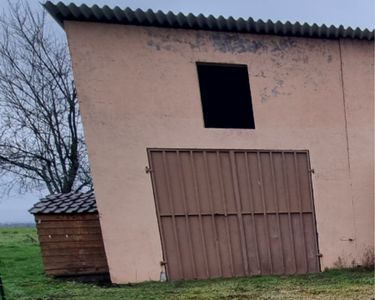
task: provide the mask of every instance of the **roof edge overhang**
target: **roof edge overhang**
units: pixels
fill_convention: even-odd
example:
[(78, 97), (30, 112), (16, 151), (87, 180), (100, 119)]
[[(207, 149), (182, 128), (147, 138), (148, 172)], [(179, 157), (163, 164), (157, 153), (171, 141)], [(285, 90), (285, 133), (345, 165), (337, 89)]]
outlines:
[(374, 40), (375, 30), (364, 29), (339, 26), (339, 27), (304, 23), (277, 22), (257, 20), (250, 18), (246, 20), (242, 18), (234, 19), (233, 17), (225, 18), (223, 16), (215, 17), (211, 15), (207, 17), (202, 14), (196, 16), (192, 14), (185, 15), (181, 13), (176, 14), (170, 11), (167, 13), (160, 11), (155, 12), (151, 10), (144, 11), (140, 9), (133, 10), (129, 8), (122, 9), (118, 7), (111, 8), (106, 5), (102, 7), (95, 5), (90, 7), (84, 4), (78, 6), (73, 3), (67, 5), (61, 2), (55, 4), (48, 0), (43, 6), (56, 21), (60, 26), (64, 27), (64, 21), (69, 21), (92, 22), (117, 24), (143, 26), (183, 29), (217, 31), (244, 33), (263, 34), (328, 39), (336, 39), (345, 38), (363, 40)]

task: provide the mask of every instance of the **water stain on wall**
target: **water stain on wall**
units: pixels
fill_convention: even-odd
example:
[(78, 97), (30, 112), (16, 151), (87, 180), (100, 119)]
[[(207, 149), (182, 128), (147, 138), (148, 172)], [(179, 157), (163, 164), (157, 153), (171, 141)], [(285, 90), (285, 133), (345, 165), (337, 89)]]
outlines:
[(187, 35), (172, 31), (169, 33), (162, 32), (158, 32), (153, 30), (148, 30), (147, 33), (149, 37), (147, 42), (147, 46), (155, 50), (159, 51), (163, 50), (167, 51), (178, 52), (180, 45), (186, 46), (193, 50), (199, 50), (205, 46), (206, 42), (205, 36), (200, 32), (196, 32), (195, 34), (191, 34)]
[(306, 65), (309, 60), (307, 51), (320, 51), (326, 59), (327, 63), (331, 63), (333, 55), (330, 50), (330, 47), (326, 47), (324, 41), (320, 42), (324, 44), (318, 46), (314, 43), (310, 43), (308, 39), (301, 39), (289, 37), (256, 35), (224, 32), (198, 31), (191, 31), (181, 34), (180, 30), (170, 29), (167, 31), (163, 30), (147, 29), (147, 34), (149, 38), (147, 42), (147, 46), (157, 51), (161, 51), (182, 52), (181, 46), (188, 46), (191, 50), (206, 51), (211, 47), (216, 51), (223, 53), (236, 54), (251, 53), (253, 54), (270, 53), (272, 60), (283, 58), (286, 55), (293, 55), (292, 60), (296, 62), (302, 61)]
[(245, 35), (228, 33), (214, 32), (210, 32), (209, 35), (209, 39), (211, 43), (215, 50), (224, 53), (240, 54), (241, 53), (256, 53), (261, 50), (263, 51), (267, 51), (267, 45), (263, 41), (259, 40), (252, 39)]
[(290, 95), (290, 93), (286, 93), (282, 91), (284, 83), (284, 80), (280, 79), (274, 79), (274, 83), (273, 87), (265, 87), (260, 94), (260, 99), (262, 103), (264, 103), (270, 99), (272, 97), (277, 97), (281, 95)]
[[(149, 38), (147, 41), (147, 46), (152, 49), (158, 51), (170, 51), (186, 57), (186, 47), (192, 51), (203, 52), (208, 52), (211, 48), (216, 52), (224, 53), (230, 55), (239, 55), (243, 54), (256, 55), (265, 55), (264, 59), (271, 60), (273, 67), (271, 76), (274, 78), (274, 84), (264, 88), (260, 95), (261, 102), (265, 102), (273, 98), (290, 94), (283, 91), (285, 76), (288, 72), (295, 72), (303, 74), (304, 81), (303, 86), (307, 88), (317, 89), (318, 84), (312, 75), (303, 72), (305, 64), (309, 64), (309, 55), (315, 52), (319, 52), (329, 64), (333, 59), (333, 55), (331, 52), (330, 42), (322, 40), (318, 45), (309, 39), (280, 36), (272, 36), (236, 33), (224, 32), (200, 31), (184, 31), (172, 29), (164, 30), (147, 29), (147, 34)], [(268, 77), (266, 70), (260, 70), (253, 77), (264, 78)], [(286, 60), (290, 62), (287, 64), (283, 63)]]

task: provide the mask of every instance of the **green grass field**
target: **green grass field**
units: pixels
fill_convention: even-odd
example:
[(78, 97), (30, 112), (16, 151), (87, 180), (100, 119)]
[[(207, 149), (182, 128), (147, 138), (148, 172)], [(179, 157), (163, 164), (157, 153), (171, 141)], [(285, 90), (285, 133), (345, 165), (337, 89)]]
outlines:
[(150, 282), (139, 284), (102, 287), (91, 284), (86, 284), (59, 280), (46, 277), (43, 272), (39, 246), (34, 240), (37, 232), (32, 228), (0, 228), (0, 272), (5, 287), (6, 299), (10, 300), (41, 299), (47, 300), (58, 299), (154, 299), (374, 299), (374, 273), (360, 269), (352, 270), (331, 270), (320, 273), (300, 276), (269, 276), (244, 278), (163, 283), (157, 282)]

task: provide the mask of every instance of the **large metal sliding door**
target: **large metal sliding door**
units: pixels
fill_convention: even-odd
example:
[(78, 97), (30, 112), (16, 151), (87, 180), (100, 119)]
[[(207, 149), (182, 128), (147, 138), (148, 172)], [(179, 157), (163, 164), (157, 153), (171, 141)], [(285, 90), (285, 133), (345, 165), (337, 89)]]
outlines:
[(148, 149), (151, 173), (167, 275), (170, 280), (241, 276), (264, 274), (287, 274), (315, 272), (320, 270), (308, 151), (225, 150), (155, 149)]

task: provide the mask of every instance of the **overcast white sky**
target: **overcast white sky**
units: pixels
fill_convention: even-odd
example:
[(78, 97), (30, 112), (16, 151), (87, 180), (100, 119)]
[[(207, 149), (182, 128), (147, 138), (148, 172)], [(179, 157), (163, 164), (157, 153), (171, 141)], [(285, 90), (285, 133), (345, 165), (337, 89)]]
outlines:
[[(215, 16), (223, 15), (225, 17), (232, 16), (236, 18), (241, 17), (277, 21), (304, 22), (331, 25), (342, 25), (346, 26), (374, 29), (374, 0), (282, 0), (230, 0), (120, 0), (76, 0), (70, 1), (64, 0), (61, 2), (68, 3), (73, 2), (78, 5), (84, 3), (90, 6), (96, 4), (100, 6), (105, 5), (112, 7), (117, 5), (122, 8), (129, 7), (133, 9), (140, 8), (146, 10), (150, 8), (154, 10), (158, 10), (198, 14), (201, 13), (207, 15), (211, 14)], [(5, 222), (32, 222), (33, 218), (27, 211), (32, 205), (42, 195), (35, 193), (36, 194), (19, 195), (15, 194), (9, 197), (4, 197), (0, 198), (0, 223)], [(37, 10), (42, 9), (40, 2), (45, 2), (41, 0), (29, 0), (29, 3)], [(7, 7), (7, 1), (0, 0), (0, 10), (6, 13)], [(58, 25), (51, 25), (56, 27), (56, 32), (60, 31)]]

